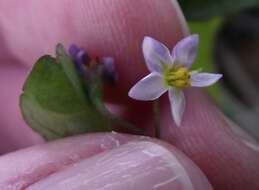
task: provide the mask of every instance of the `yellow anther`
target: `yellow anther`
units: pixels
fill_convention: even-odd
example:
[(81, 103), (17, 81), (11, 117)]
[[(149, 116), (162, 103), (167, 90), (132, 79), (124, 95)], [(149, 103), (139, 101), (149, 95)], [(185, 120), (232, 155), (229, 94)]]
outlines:
[(185, 88), (190, 86), (190, 82), (187, 80), (176, 80), (169, 83), (172, 87), (173, 86), (179, 88)]
[(177, 69), (176, 70), (174, 73), (174, 75), (177, 77), (175, 78), (181, 79), (185, 79), (189, 77), (189, 73), (188, 69), (184, 67), (179, 67), (181, 68)]
[(168, 68), (164, 70), (164, 80), (166, 85), (169, 86), (180, 88), (185, 88), (190, 86), (190, 70), (189, 72), (188, 68), (181, 66), (177, 66), (179, 67), (174, 67)]

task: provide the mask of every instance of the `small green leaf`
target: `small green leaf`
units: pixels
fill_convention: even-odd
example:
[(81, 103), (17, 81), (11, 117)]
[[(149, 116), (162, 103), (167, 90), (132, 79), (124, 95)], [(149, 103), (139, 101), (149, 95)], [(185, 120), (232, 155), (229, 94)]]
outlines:
[(104, 131), (110, 131), (111, 121), (105, 117), (93, 106), (88, 102), (80, 79), (77, 75), (76, 71), (69, 57), (65, 53), (62, 47), (58, 45), (57, 52), (57, 60), (49, 56), (44, 56), (37, 61), (27, 79), (23, 89), (23, 93), (20, 98), (20, 104), (23, 116), (28, 125), (41, 134), (45, 139), (50, 140), (82, 133)]
[(58, 44), (56, 47), (56, 52), (57, 62), (60, 63), (63, 70), (67, 76), (74, 88), (77, 94), (83, 103), (84, 102), (85, 102), (87, 98), (86, 96), (86, 92), (85, 94), (83, 86), (84, 85), (82, 81), (77, 73), (76, 69), (71, 59), (66, 53), (64, 48), (62, 44)]

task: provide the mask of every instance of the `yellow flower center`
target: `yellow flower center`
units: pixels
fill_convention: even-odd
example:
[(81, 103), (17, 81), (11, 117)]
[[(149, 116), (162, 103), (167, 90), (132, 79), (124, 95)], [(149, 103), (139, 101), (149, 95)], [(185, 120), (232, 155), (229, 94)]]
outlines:
[(174, 67), (169, 67), (164, 69), (164, 76), (163, 74), (165, 85), (168, 86), (179, 88), (184, 88), (189, 87), (191, 86), (190, 81), (190, 72), (187, 67), (181, 66), (172, 66)]

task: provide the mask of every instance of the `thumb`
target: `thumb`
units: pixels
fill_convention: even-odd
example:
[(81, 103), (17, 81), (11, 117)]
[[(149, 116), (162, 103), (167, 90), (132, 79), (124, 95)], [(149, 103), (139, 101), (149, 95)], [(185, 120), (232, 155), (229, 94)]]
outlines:
[(0, 166), (3, 172), (0, 173), (0, 186), (2, 190), (12, 189), (13, 190), (25, 189), (36, 190), (46, 189), (50, 190), (77, 189), (75, 190), (85, 189), (98, 190), (102, 189), (109, 190), (119, 190), (123, 189), (128, 190), (142, 189), (171, 190), (212, 190), (211, 186), (200, 170), (185, 156), (170, 145), (154, 139), (110, 133), (102, 134), (100, 133), (68, 138), (49, 143), (28, 148), (0, 157)]

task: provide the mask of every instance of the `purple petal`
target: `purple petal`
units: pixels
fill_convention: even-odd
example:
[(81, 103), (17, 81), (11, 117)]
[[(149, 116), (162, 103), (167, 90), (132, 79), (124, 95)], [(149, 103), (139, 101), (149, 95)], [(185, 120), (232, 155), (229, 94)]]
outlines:
[(172, 55), (171, 57), (170, 52), (167, 47), (158, 41), (150, 37), (145, 37), (143, 43), (143, 52), (146, 63), (147, 66), (150, 72), (157, 72), (161, 73), (163, 69), (163, 64), (173, 64)]
[(147, 101), (150, 100), (154, 100), (158, 98), (169, 89), (164, 86), (164, 82), (160, 74), (153, 72), (142, 79), (133, 86), (130, 90), (128, 94), (130, 97), (134, 99)]
[(91, 60), (90, 59), (90, 58), (84, 49), (82, 48), (77, 47), (75, 44), (74, 44), (70, 45), (70, 46), (68, 51), (70, 55), (76, 64), (85, 64), (85, 65), (89, 64)]
[(171, 106), (171, 110), (173, 118), (175, 122), (176, 126), (180, 127), (182, 119), (183, 114), (185, 109), (185, 98), (182, 90), (176, 89), (177, 88), (173, 88), (169, 89), (169, 98)]
[(71, 44), (69, 47), (68, 51), (71, 57), (74, 58), (75, 58), (80, 49), (74, 44)]
[(81, 76), (83, 73), (84, 75), (85, 69), (84, 65), (88, 65), (89, 64), (91, 60), (89, 56), (87, 55), (86, 51), (82, 48), (80, 48), (74, 44), (70, 45), (70, 46), (68, 50), (69, 54), (73, 61), (75, 65), (77, 70)]
[(195, 34), (187, 37), (178, 42), (174, 48), (172, 54), (174, 56), (176, 64), (182, 64), (186, 66), (186, 67), (190, 67), (194, 61), (196, 57), (198, 48), (199, 40), (199, 36), (196, 34)]
[(223, 75), (221, 74), (205, 73), (194, 73), (192, 74), (191, 75), (191, 79), (190, 77), (191, 85), (191, 86), (196, 87), (206, 87), (211, 85), (217, 82)]
[(79, 50), (75, 58), (75, 61), (79, 64), (83, 64), (88, 65), (90, 62), (90, 58), (89, 57), (83, 49), (79, 49)]

